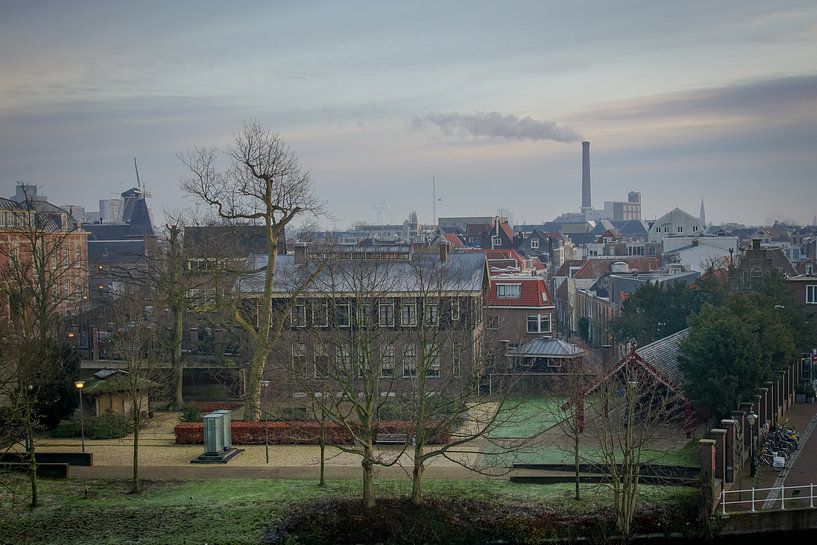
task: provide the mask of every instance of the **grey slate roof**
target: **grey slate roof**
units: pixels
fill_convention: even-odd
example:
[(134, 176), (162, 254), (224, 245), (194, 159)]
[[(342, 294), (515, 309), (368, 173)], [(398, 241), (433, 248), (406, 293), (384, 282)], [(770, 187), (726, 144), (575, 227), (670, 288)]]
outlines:
[[(358, 293), (366, 289), (380, 292), (403, 293), (417, 293), (430, 290), (432, 282), (442, 279), (440, 290), (444, 292), (481, 292), (486, 269), (484, 253), (450, 253), (444, 268), (444, 275), (438, 276), (441, 263), (438, 254), (415, 255), (412, 260), (341, 260), (328, 262), (310, 285), (302, 287), (307, 275), (317, 270), (319, 264), (313, 261), (304, 266), (296, 265), (294, 256), (277, 256), (273, 290), (278, 293), (290, 293), (300, 288), (306, 293)], [(259, 271), (240, 280), (237, 288), (243, 293), (260, 293), (263, 289), (264, 273), (262, 269), (267, 263), (267, 255), (255, 255), (248, 258), (248, 269)]]
[(543, 357), (552, 358), (569, 358), (582, 355), (585, 352), (577, 346), (559, 339), (547, 338), (537, 338), (518, 347), (513, 353), (514, 355)]
[(677, 386), (681, 386), (683, 377), (681, 372), (678, 367), (678, 357), (680, 349), (680, 345), (688, 338), (689, 332), (688, 328), (639, 348), (635, 352), (651, 365), (668, 380)]

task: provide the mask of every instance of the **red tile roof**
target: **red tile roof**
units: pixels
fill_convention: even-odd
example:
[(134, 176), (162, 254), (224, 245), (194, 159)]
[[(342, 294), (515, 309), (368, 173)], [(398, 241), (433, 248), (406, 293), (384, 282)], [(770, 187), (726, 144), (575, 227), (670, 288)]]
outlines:
[(465, 246), (462, 240), (456, 234), (450, 233), (444, 233), (443, 238), (451, 244), (453, 248), (464, 248)]
[[(490, 287), (487, 297), (487, 306), (512, 307), (524, 307), (539, 308), (553, 305), (553, 301), (544, 279), (544, 278), (536, 276), (518, 275), (492, 277), (490, 280)], [(520, 285), (520, 298), (501, 298), (497, 297), (497, 290), (496, 286), (501, 284)]]

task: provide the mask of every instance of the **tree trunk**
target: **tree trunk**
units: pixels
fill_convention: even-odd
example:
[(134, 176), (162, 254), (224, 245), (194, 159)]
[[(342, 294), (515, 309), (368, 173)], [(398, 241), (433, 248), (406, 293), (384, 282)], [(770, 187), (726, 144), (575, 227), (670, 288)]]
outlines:
[(172, 360), (174, 391), (174, 405), (176, 409), (180, 409), (184, 406), (183, 387), (184, 363), (182, 359), (183, 312), (181, 308), (173, 308), (174, 318), (173, 343)]
[(38, 488), (37, 466), (34, 440), (31, 428), (30, 426), (27, 431), (30, 476), (31, 496), (30, 508), (33, 508), (39, 507)]
[(580, 501), (580, 440), (578, 428), (578, 420), (577, 418), (574, 428), (574, 457), (575, 479), (575, 499)]
[(268, 354), (268, 350), (258, 347), (253, 355), (248, 373), (245, 396), (244, 420), (251, 421), (260, 421), (261, 415), (262, 386), (261, 382), (263, 375), (264, 367)]
[(322, 412), (320, 424), (319, 447), (320, 445), (320, 473), (319, 486), (323, 488), (326, 484), (325, 479), (325, 458), (326, 436), (326, 432), (325, 419)]
[(373, 459), (374, 459), (372, 446), (368, 446), (364, 446), (364, 455), (361, 463), (363, 471), (363, 499), (364, 505), (368, 511), (369, 510), (375, 507), (376, 501), (374, 485), (374, 480)]
[(423, 482), (424, 464), (420, 457), (422, 453), (421, 449), (415, 448), (415, 459), (412, 477), (412, 489), (411, 496), (412, 504), (418, 506), (423, 505), (424, 502), (422, 488)]
[(132, 458), (133, 462), (132, 473), (132, 492), (137, 494), (141, 492), (139, 473), (139, 418), (137, 417), (133, 419), (134, 428), (133, 433), (133, 447)]

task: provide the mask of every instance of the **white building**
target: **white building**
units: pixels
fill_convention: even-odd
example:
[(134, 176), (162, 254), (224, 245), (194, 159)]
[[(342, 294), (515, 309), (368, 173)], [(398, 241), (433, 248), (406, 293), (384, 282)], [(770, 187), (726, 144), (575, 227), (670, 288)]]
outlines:
[(648, 234), (648, 242), (661, 242), (664, 238), (672, 235), (679, 236), (702, 234), (705, 228), (699, 219), (684, 211), (679, 208), (675, 208), (654, 222), (654, 223)]

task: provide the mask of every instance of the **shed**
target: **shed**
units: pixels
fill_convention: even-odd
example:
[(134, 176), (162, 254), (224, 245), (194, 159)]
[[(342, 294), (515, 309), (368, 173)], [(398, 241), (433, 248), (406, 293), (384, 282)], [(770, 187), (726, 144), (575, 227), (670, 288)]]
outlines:
[[(118, 370), (102, 370), (94, 374), (93, 378), (88, 380), (84, 389), (84, 393), (93, 407), (94, 413), (97, 417), (108, 412), (126, 416), (131, 412), (134, 405), (134, 400), (131, 395), (131, 378), (126, 371)], [(142, 407), (142, 412), (150, 413), (150, 391), (158, 386), (155, 382), (140, 377), (135, 385), (138, 392), (138, 406)]]

